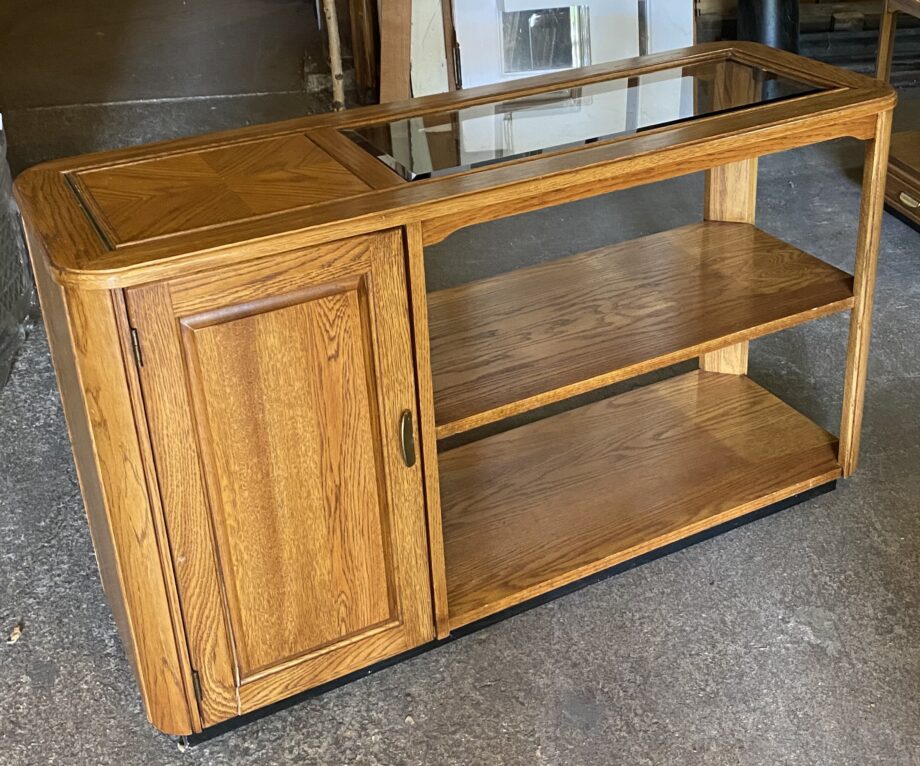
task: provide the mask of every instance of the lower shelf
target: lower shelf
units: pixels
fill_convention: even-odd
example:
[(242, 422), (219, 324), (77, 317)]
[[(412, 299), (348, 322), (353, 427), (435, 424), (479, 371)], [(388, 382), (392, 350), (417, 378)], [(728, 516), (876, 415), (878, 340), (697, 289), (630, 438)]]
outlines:
[(694, 372), (531, 424), (440, 454), (441, 493), (451, 629), (462, 626), (637, 556), (840, 477), (835, 438), (746, 377)]

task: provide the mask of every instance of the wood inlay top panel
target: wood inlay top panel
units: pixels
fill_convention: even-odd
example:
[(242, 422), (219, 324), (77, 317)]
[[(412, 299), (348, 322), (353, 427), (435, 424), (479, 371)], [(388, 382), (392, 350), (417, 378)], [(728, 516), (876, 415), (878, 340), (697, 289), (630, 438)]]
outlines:
[(76, 187), (97, 224), (112, 245), (117, 246), (172, 234), (341, 199), (365, 192), (372, 188), (302, 134), (292, 134), (193, 152), (163, 156), (144, 161), (87, 170), (73, 175)]

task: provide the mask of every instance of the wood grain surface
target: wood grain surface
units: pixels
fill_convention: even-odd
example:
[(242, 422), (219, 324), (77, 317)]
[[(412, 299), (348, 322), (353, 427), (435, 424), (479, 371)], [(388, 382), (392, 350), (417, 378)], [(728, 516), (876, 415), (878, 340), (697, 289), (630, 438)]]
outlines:
[(886, 0), (884, 10), (881, 18), (878, 43), (876, 65), (876, 77), (880, 80), (886, 82), (890, 80), (898, 12), (898, 0)]
[(876, 278), (877, 273), (892, 118), (891, 111), (879, 114), (874, 138), (866, 143), (854, 272), (854, 288), (855, 302), (851, 313), (840, 432), (840, 461), (844, 477), (850, 477), (857, 467), (863, 417)]
[[(519, 81), (217, 135), (50, 164), (28, 171), (17, 179), (16, 194), (22, 208), (44, 240), (56, 278), (107, 287), (124, 286), (173, 276), (178, 270), (226, 265), (260, 256), (293, 233), (317, 243), (423, 221), (426, 242), (460, 226), (745, 159), (842, 136), (869, 137), (877, 112), (891, 108), (896, 98), (891, 88), (866, 77), (751, 43), (707, 45)], [(825, 88), (817, 93), (649, 129), (636, 135), (443, 177), (379, 188), (365, 163), (336, 163), (321, 175), (299, 159), (310, 143), (311, 133), (417, 115), (620, 77), (635, 77), (667, 68), (729, 58)], [(96, 222), (89, 221), (75, 193), (82, 194)]]
[(429, 316), (436, 419), (440, 438), (526, 410), (852, 306), (852, 280), (847, 274), (747, 224), (705, 222), (430, 294)]
[(421, 470), (402, 464), (397, 428), (401, 412), (416, 409), (402, 237), (397, 231), (311, 250), (282, 253), (259, 268), (200, 276), (129, 291), (128, 302), (144, 356), (141, 378), (188, 628), (190, 647), (202, 680), (202, 708), (207, 726), (425, 642), (434, 636)]
[[(450, 629), (854, 470), (859, 446), (893, 91), (868, 77), (749, 43), (717, 43), (474, 89), (50, 163), (22, 174), (16, 182), (100, 569), (152, 723), (169, 734), (198, 731), (445, 636)], [(648, 129), (639, 134), (408, 184), (345, 137), (341, 129), (401, 119), (700, 63), (733, 60), (816, 86), (819, 92)], [(697, 171), (708, 170), (702, 223), (428, 295), (425, 288), (424, 247), (458, 228)], [(757, 156), (845, 136), (868, 141), (854, 278), (754, 228)], [(839, 452), (834, 438), (745, 378), (748, 339), (852, 306)], [(437, 454), (438, 439), (698, 355), (702, 370)], [(409, 422), (420, 460), (403, 461), (401, 424)], [(725, 98), (753, 82), (721, 82)]]
[[(706, 172), (704, 192), (704, 220), (755, 224), (756, 213), (758, 160), (754, 158), (715, 167)], [(721, 64), (717, 72), (713, 102), (716, 108), (726, 108), (735, 103), (756, 102), (759, 98), (761, 85), (755, 80), (752, 69)], [(704, 354), (700, 358), (700, 368), (707, 371), (740, 374), (746, 374), (749, 354), (749, 340)]]
[(745, 377), (697, 371), (537, 422), (441, 454), (442, 498), (451, 626), (455, 628), (671, 542), (706, 529), (839, 476), (835, 438)]
[(103, 586), (128, 658), (134, 670), (148, 719), (163, 732), (182, 735), (200, 729), (187, 660), (181, 655), (184, 642), (175, 623), (175, 598), (161, 564), (159, 546), (166, 542), (159, 535), (145, 480), (145, 465), (139, 448), (134, 414), (125, 379), (126, 374), (115, 304), (109, 291), (69, 291), (52, 281), (41, 245), (29, 235), (30, 253), (89, 527)]
[(409, 296), (416, 361), (416, 379), (419, 403), (419, 429), (421, 440), (421, 457), (425, 479), (425, 489), (432, 585), (436, 629), (438, 638), (446, 638), (449, 633), (447, 593), (440, 500), (440, 486), (437, 453), (437, 441), (429, 332), (428, 301), (421, 227), (413, 224), (405, 229), (410, 292)]
[(199, 325), (192, 318), (183, 322), (187, 346), (194, 360), (196, 409), (205, 419), (215, 482), (219, 547), (242, 678), (306, 652), (385, 623), (397, 621), (388, 546), (384, 544), (387, 503), (378, 482), (381, 446), (374, 433), (376, 382), (366, 359), (366, 289), (362, 283), (353, 289), (304, 301), (285, 308), (233, 318), (225, 315), (219, 323)]
[(162, 236), (356, 195), (372, 188), (351, 173), (345, 166), (303, 135), (294, 134), (226, 147), (218, 147), (79, 172), (72, 177), (96, 223), (115, 247)]

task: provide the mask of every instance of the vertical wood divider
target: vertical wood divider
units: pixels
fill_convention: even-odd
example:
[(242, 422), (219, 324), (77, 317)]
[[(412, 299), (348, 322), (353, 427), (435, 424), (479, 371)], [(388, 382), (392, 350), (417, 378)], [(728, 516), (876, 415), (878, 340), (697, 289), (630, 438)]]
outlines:
[(427, 293), (425, 274), (423, 238), (421, 224), (406, 225), (406, 252), (410, 289), (411, 324), (415, 354), (419, 404), (419, 430), (421, 438), (420, 452), (424, 478), (428, 527), (429, 549), (436, 635), (440, 639), (447, 637), (450, 633), (445, 559), (440, 497), (440, 488), (433, 386), (429, 337)]
[[(707, 170), (705, 178), (704, 219), (708, 221), (722, 221), (754, 224), (755, 220), (757, 188), (758, 158), (753, 158), (724, 165)], [(747, 374), (749, 342), (745, 341), (702, 355), (699, 360), (701, 369), (705, 371), (740, 375)], [(718, 83), (713, 97), (715, 106), (732, 106), (736, 96), (748, 97), (754, 95), (755, 83), (747, 69), (727, 69), (727, 64), (722, 64)]]
[(839, 444), (839, 459), (844, 477), (850, 476), (857, 468), (867, 371), (875, 282), (877, 267), (892, 118), (892, 111), (879, 113), (874, 137), (866, 145), (854, 279), (855, 304), (851, 312), (843, 403)]

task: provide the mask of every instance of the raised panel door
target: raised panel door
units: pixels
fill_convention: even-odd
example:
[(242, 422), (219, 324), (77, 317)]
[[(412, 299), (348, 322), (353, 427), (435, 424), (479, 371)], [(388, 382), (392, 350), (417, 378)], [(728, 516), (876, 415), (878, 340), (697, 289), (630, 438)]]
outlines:
[(191, 277), (128, 292), (128, 306), (142, 352), (141, 379), (162, 498), (196, 670), (200, 673), (203, 717), (207, 724), (250, 710), (427, 642), (434, 636), (420, 470), (403, 459), (399, 431), (403, 413), (415, 411), (415, 394), (401, 234), (390, 232), (309, 250), (286, 253), (225, 276)]

